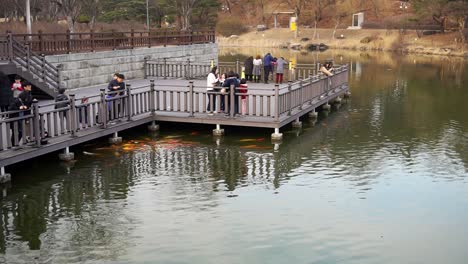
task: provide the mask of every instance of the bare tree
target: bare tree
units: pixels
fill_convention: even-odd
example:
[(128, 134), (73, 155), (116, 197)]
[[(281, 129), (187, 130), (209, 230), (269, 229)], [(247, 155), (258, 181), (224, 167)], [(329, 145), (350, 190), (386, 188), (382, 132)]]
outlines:
[(62, 14), (66, 16), (69, 31), (74, 34), (75, 28), (75, 24), (77, 21), (77, 19), (80, 14), (82, 7), (82, 1), (80, 0), (52, 0), (58, 7)]

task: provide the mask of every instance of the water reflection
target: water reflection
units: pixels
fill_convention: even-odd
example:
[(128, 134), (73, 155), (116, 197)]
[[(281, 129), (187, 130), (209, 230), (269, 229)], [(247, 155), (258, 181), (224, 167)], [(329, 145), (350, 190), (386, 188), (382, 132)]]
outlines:
[[(466, 233), (468, 216), (462, 209), (468, 202), (466, 194), (468, 161), (467, 77), (465, 63), (424, 58), (398, 57), (391, 55), (331, 52), (313, 56), (335, 58), (352, 64), (351, 81), (352, 99), (329, 114), (321, 113), (317, 122), (304, 118), (302, 129), (283, 129), (285, 138), (281, 144), (273, 144), (268, 140), (269, 130), (228, 130), (225, 137), (212, 137), (207, 127), (172, 127), (163, 123), (163, 133), (152, 136), (130, 133), (122, 146), (84, 146), (75, 164), (56, 164), (53, 158), (35, 161), (17, 170), (12, 184), (3, 186), (0, 223), (0, 263), (68, 263), (124, 261), (146, 263), (168, 263), (187, 258), (194, 263), (205, 263), (223, 257), (226, 263), (242, 263), (271, 257), (271, 262), (283, 263), (293, 255), (298, 262), (336, 263), (344, 259), (349, 263), (403, 263), (416, 255), (423, 260), (442, 259), (453, 264), (466, 257), (460, 247), (466, 244), (466, 236), (455, 236)], [(407, 252), (408, 244), (424, 244), (427, 250)], [(427, 234), (439, 239), (427, 241)], [(440, 229), (449, 222), (453, 228)], [(439, 246), (452, 243), (450, 249)]]

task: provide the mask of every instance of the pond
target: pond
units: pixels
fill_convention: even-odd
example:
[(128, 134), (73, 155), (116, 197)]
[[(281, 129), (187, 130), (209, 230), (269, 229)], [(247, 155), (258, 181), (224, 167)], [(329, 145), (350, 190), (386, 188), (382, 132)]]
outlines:
[[(0, 263), (340, 263), (465, 263), (468, 258), (468, 130), (468, 62), (462, 59), (377, 53), (334, 51), (304, 54), (280, 50), (267, 50), (278, 56), (301, 63), (310, 63), (330, 58), (338, 64), (350, 63), (351, 100), (327, 114), (321, 112), (316, 123), (304, 118), (301, 131), (285, 126), (283, 143), (275, 145), (270, 142), (271, 130), (257, 129), (226, 128), (226, 136), (213, 139), (210, 126), (161, 124), (162, 131), (158, 134), (147, 133), (144, 127), (123, 133), (124, 143), (120, 146), (108, 146), (104, 139), (74, 148), (77, 160), (74, 164), (58, 163), (53, 155), (15, 165), (12, 183), (2, 186), (0, 229)], [(247, 55), (264, 54), (266, 49), (220, 50), (220, 60), (244, 59)]]

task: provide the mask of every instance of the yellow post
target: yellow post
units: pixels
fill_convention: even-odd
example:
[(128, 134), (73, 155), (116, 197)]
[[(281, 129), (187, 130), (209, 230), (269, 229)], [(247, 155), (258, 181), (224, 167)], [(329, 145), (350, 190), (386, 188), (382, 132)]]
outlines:
[(211, 69), (213, 69), (214, 65), (214, 61), (215, 60), (211, 59)]

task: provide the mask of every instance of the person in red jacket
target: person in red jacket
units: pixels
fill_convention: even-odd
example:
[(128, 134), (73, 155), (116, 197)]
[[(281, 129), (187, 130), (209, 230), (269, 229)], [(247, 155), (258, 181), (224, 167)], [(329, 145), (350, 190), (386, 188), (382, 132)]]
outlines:
[(21, 77), (17, 76), (16, 75), (14, 83), (11, 86), (11, 90), (13, 93), (13, 97), (16, 98), (24, 91), (23, 83), (22, 85), (21, 81)]
[(247, 79), (241, 79), (239, 89), (239, 93), (241, 93), (241, 115), (245, 115), (247, 112), (247, 98), (248, 86), (246, 80)]

